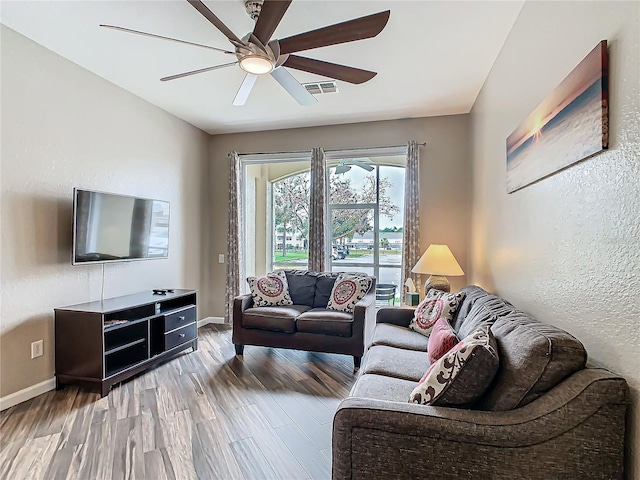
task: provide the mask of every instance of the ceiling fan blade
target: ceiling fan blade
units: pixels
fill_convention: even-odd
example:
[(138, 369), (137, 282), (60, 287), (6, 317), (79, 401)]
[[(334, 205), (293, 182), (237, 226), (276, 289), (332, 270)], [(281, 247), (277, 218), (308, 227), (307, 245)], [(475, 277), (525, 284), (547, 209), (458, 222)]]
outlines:
[(351, 166), (340, 163), (335, 168), (334, 174), (340, 174), (345, 173), (351, 170)]
[(196, 70), (174, 75), (161, 78), (160, 80), (164, 82), (197, 74), (219, 69), (234, 65), (238, 63), (238, 61), (219, 65)]
[(221, 52), (226, 54), (230, 54), (235, 55), (235, 52), (226, 50), (219, 48), (207, 45), (192, 42), (159, 35), (146, 32), (139, 31), (117, 26), (100, 24), (100, 27), (136, 34), (153, 38), (156, 38), (199, 47), (205, 48)]
[(250, 43), (256, 46), (266, 54), (267, 54), (267, 51), (265, 45), (263, 45), (261, 41), (251, 33), (250, 35), (249, 33), (249, 43)]
[(200, 0), (186, 0), (200, 13), (221, 32), (230, 40), (234, 42), (243, 43), (209, 8), (204, 5), (204, 3)]
[(354, 41), (374, 37), (380, 33), (387, 23), (391, 12), (389, 10), (332, 25), (283, 39), (279, 39), (281, 54), (291, 53), (332, 45)]
[(366, 170), (370, 172), (374, 170), (374, 168), (372, 165), (354, 160), (351, 160), (350, 163)]
[(337, 64), (295, 55), (289, 55), (288, 59), (284, 62), (284, 66), (291, 68), (325, 76), (331, 78), (344, 81), (355, 84), (361, 84), (373, 78), (377, 73), (375, 72)]
[(253, 33), (265, 46), (271, 38), (271, 37), (291, 3), (292, 0), (265, 0), (262, 7), (254, 28)]
[(247, 73), (233, 101), (233, 106), (241, 106), (245, 104), (256, 81), (258, 76), (253, 74)]
[(283, 67), (278, 67), (271, 72), (271, 76), (301, 105), (311, 105), (317, 103), (317, 99), (310, 93)]

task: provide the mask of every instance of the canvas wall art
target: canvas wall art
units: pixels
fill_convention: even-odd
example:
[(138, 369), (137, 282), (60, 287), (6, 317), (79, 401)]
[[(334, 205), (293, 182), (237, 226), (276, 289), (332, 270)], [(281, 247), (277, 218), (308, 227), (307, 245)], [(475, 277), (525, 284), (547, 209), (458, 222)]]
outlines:
[(602, 40), (515, 130), (507, 139), (507, 173), (506, 178), (507, 192), (511, 193), (538, 180), (600, 152), (608, 147), (608, 67), (607, 40)]

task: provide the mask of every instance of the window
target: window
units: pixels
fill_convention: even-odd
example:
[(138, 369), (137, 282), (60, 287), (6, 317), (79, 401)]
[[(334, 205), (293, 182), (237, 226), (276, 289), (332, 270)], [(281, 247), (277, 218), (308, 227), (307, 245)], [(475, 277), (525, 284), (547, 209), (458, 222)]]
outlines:
[(298, 222), (305, 214), (299, 208), (308, 208), (309, 201), (308, 190), (305, 198), (304, 189), (299, 189), (297, 198), (294, 194), (296, 188), (308, 181), (310, 166), (310, 152), (298, 152), (282, 154), (241, 155), (242, 234), (243, 238), (242, 261), (240, 265), (241, 291), (246, 292), (247, 286), (244, 280), (247, 276), (261, 275), (278, 268), (306, 268), (308, 255), (307, 251), (308, 221), (306, 228)]
[[(404, 193), (404, 166), (406, 162), (406, 152), (404, 148), (396, 152), (370, 152), (366, 155), (355, 155), (351, 152), (335, 152), (327, 159), (329, 199), (327, 237), (330, 246), (329, 261), (330, 271), (362, 272), (376, 277), (378, 283), (392, 283), (399, 286), (401, 281)], [(397, 294), (402, 290), (398, 287)]]
[(306, 171), (290, 175), (272, 182), (273, 199), (272, 197), (274, 223), (272, 227), (278, 241), (276, 247), (272, 254), (272, 264), (274, 269), (306, 269), (308, 264), (308, 241), (309, 219), (310, 183), (309, 162), (305, 162)]
[[(393, 283), (399, 286), (401, 281), (404, 193), (404, 169), (406, 162), (406, 147), (394, 147), (371, 150), (327, 152), (327, 199), (326, 254), (328, 271), (365, 272), (377, 278), (378, 283)], [(242, 218), (244, 246), (241, 265), (241, 279), (253, 275), (261, 275), (276, 269), (308, 269), (310, 178), (310, 152), (308, 153), (241, 155)], [(246, 282), (241, 282), (242, 290), (246, 291)]]

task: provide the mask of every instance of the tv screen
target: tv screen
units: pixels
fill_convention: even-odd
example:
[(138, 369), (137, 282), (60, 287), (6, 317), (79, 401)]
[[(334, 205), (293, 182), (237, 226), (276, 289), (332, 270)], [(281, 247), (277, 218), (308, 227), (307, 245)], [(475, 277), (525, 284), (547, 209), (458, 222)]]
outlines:
[(85, 190), (75, 188), (74, 193), (73, 265), (161, 258), (168, 258), (169, 234), (169, 202), (108, 193)]

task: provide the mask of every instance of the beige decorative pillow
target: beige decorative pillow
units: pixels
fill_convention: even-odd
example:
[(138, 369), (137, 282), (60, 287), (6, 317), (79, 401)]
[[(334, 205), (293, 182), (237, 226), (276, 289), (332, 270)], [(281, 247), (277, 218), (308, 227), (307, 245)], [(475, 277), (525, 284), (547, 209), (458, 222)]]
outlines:
[(499, 365), (497, 344), (489, 326), (484, 326), (475, 331), (456, 345), (436, 362), (431, 365), (412, 392), (408, 402), (426, 405), (453, 406), (471, 405), (479, 400), (488, 388), (497, 372)]
[(438, 319), (443, 317), (450, 323), (465, 295), (465, 292), (449, 293), (434, 289), (431, 289), (428, 293), (425, 298), (418, 306), (415, 311), (414, 316), (409, 326), (413, 330), (426, 336), (429, 336), (434, 325)]
[(335, 282), (328, 302), (327, 309), (352, 313), (354, 310), (355, 304), (365, 296), (371, 285), (371, 278), (367, 276), (363, 276), (358, 274), (351, 274), (341, 273), (337, 278)]
[(284, 271), (276, 271), (260, 277), (248, 277), (247, 279), (253, 298), (254, 306), (258, 307), (265, 306), (275, 306), (294, 305), (288, 290), (288, 282)]

